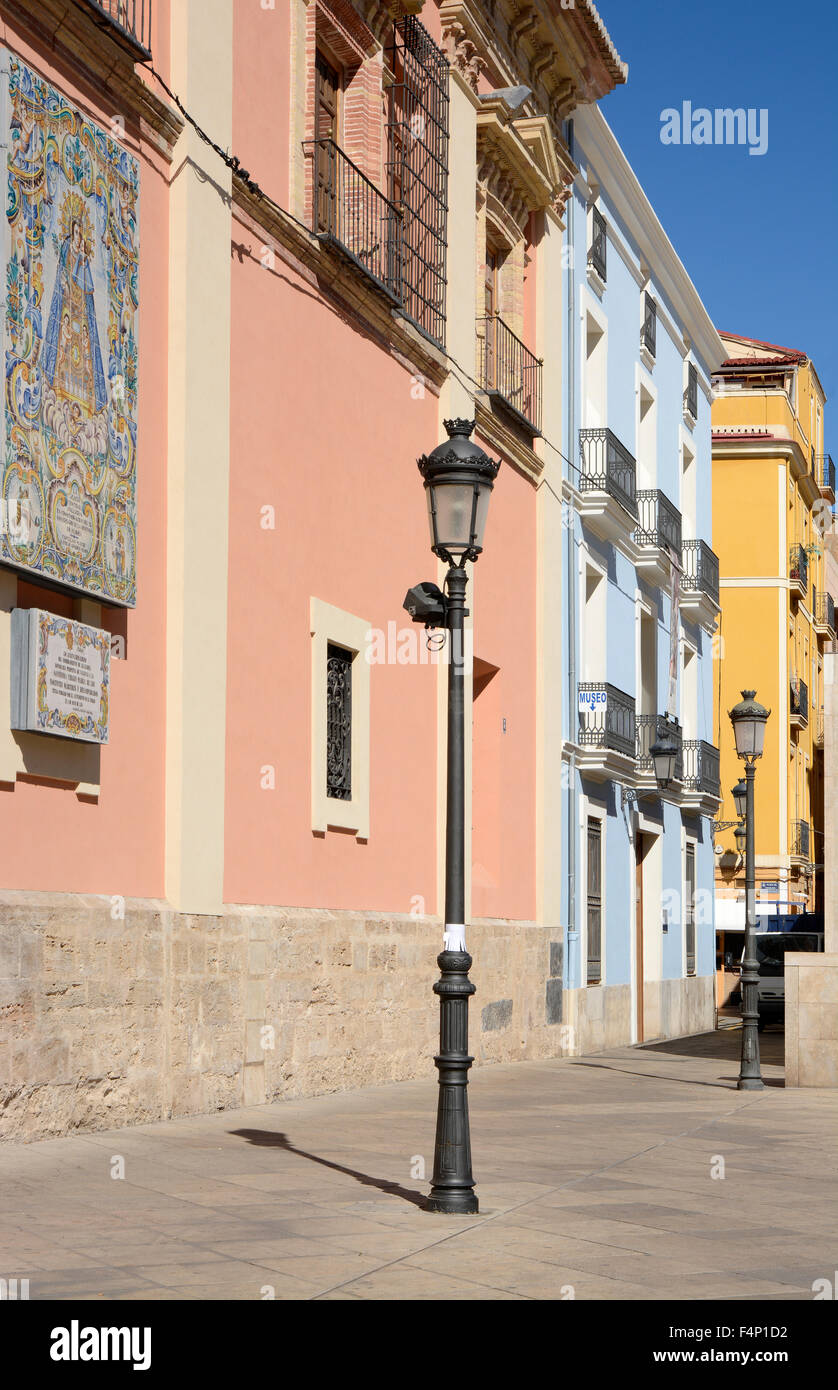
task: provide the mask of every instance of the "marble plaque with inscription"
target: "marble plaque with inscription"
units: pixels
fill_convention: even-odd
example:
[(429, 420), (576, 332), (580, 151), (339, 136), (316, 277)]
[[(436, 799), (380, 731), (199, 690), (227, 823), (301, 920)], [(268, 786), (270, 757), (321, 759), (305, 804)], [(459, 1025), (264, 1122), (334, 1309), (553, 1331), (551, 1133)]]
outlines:
[(12, 615), (11, 703), (11, 728), (102, 744), (107, 743), (109, 729), (110, 636), (108, 632), (38, 609), (14, 609)]

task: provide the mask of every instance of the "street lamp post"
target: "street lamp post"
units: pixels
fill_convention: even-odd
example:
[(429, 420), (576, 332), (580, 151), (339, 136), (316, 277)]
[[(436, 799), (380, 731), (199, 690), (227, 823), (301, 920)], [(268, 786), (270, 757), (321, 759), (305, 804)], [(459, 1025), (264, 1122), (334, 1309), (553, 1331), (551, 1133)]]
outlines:
[(476, 987), (468, 978), (472, 960), (465, 946), (465, 710), (464, 627), (467, 580), (466, 561), (475, 562), (481, 552), (490, 495), (500, 466), (470, 439), (476, 421), (456, 419), (444, 422), (449, 439), (418, 461), (426, 492), (433, 554), (449, 565), (441, 621), (431, 618), (432, 625), (445, 625), (449, 631), (445, 912), (443, 949), (437, 959), (441, 975), (433, 987), (440, 1000), (440, 1049), (435, 1061), (440, 1078), (432, 1185), (425, 1209), (441, 1213), (470, 1214), (479, 1211), (472, 1169), (467, 1093), (468, 1073), (473, 1059), (468, 1053), (468, 1002)]
[[(771, 712), (755, 700), (755, 690), (742, 690), (743, 699), (728, 713), (733, 725), (737, 754), (745, 763), (746, 895), (746, 918), (745, 943), (741, 980), (742, 1014), (742, 1045), (738, 1090), (763, 1090), (760, 1068), (758, 1033), (758, 965), (755, 953), (755, 853), (754, 798), (755, 762), (763, 753), (766, 723)], [(742, 809), (741, 782), (733, 792), (738, 811)]]

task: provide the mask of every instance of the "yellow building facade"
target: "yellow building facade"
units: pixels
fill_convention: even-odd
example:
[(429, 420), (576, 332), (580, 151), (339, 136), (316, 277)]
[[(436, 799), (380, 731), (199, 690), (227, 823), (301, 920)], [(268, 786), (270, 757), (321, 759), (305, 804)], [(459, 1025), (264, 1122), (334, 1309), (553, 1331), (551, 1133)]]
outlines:
[[(823, 860), (823, 654), (835, 636), (834, 604), (825, 581), (824, 531), (829, 527), (835, 496), (834, 467), (824, 448), (824, 392), (813, 364), (805, 353), (722, 333), (729, 356), (714, 378), (713, 429), (713, 536), (720, 563), (721, 615), (717, 636), (716, 721), (721, 752), (722, 821), (735, 819), (731, 789), (742, 775), (728, 715), (743, 689), (756, 689), (757, 699), (771, 710), (764, 755), (756, 772), (755, 835), (757, 910), (822, 910)], [(718, 930), (744, 925), (744, 863), (731, 828), (716, 834), (716, 917)]]

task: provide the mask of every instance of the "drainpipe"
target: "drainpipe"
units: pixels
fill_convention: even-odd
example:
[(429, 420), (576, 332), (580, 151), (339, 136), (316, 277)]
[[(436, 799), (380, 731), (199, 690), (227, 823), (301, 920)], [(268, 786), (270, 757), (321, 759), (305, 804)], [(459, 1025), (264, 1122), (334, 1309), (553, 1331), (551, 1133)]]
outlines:
[[(576, 876), (578, 801), (575, 755), (571, 752), (569, 763), (569, 799), (567, 839), (568, 885), (568, 930), (566, 980), (568, 986), (578, 986), (580, 979), (578, 954), (579, 938), (577, 919)], [(568, 355), (568, 428), (566, 454), (569, 460), (576, 459), (576, 399), (577, 377), (575, 307), (575, 199), (572, 191), (568, 204), (567, 236), (572, 253), (567, 259)], [(576, 615), (577, 594), (576, 577), (576, 520), (575, 507), (569, 507), (567, 542), (568, 666), (568, 735), (572, 743), (574, 728), (573, 722), (577, 699), (576, 636), (577, 632)], [(567, 142), (570, 158), (574, 158), (574, 121), (568, 120)]]

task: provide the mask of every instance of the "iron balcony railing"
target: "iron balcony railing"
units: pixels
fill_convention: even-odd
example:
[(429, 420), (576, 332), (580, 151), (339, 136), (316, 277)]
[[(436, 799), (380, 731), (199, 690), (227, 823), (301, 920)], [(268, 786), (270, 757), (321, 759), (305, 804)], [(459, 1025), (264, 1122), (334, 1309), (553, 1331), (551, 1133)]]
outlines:
[(668, 719), (663, 715), (649, 715), (641, 714), (636, 717), (636, 737), (635, 756), (638, 771), (654, 773), (654, 763), (651, 750), (656, 741), (666, 738), (672, 738), (679, 749), (675, 766), (675, 780), (681, 782), (684, 774), (682, 731), (679, 725)]
[(685, 790), (708, 794), (718, 798), (720, 794), (720, 750), (705, 740), (686, 740), (683, 744), (684, 776), (683, 782)]
[(599, 210), (594, 208), (592, 212), (592, 239), (588, 254), (588, 261), (604, 283), (607, 279), (607, 229), (605, 220)]
[(796, 820), (792, 823), (791, 848), (792, 857), (803, 859), (807, 861), (810, 859), (810, 827), (808, 822)]
[(683, 571), (681, 579), (681, 587), (686, 590), (706, 593), (718, 604), (719, 598), (719, 559), (704, 540), (685, 540), (682, 544), (682, 555)]
[(314, 153), (314, 228), (318, 235), (338, 246), (394, 300), (398, 302), (401, 215), (397, 209), (330, 138), (305, 141), (305, 147)]
[(477, 322), (478, 341), (480, 350), (480, 386), (488, 392), (499, 397), (536, 431), (540, 433), (542, 414), (542, 363), (512, 331), (499, 315), (478, 317)]
[(809, 709), (808, 687), (805, 681), (797, 677), (792, 677), (790, 684), (790, 714), (808, 722)]
[(587, 682), (579, 684), (579, 741), (580, 745), (612, 750), (630, 757), (635, 757), (636, 739), (635, 703), (633, 698), (609, 683)]
[(824, 454), (816, 456), (815, 467), (815, 475), (819, 488), (823, 491), (830, 491), (835, 495), (835, 466), (830, 455)]
[(835, 631), (835, 604), (831, 594), (822, 590), (815, 590), (815, 601), (814, 605), (816, 626), (829, 628), (834, 633)]
[(660, 489), (643, 489), (637, 491), (636, 496), (638, 507), (639, 525), (634, 534), (634, 539), (638, 544), (653, 545), (672, 552), (680, 563), (682, 546), (682, 521), (681, 514)]
[(638, 508), (636, 496), (636, 460), (609, 428), (589, 429), (580, 429), (581, 470), (580, 487), (582, 491), (598, 490), (608, 492), (633, 518), (638, 519)]
[(817, 713), (815, 730), (814, 735), (814, 742), (817, 747), (823, 748), (825, 739), (825, 728), (824, 711), (821, 707)]
[(791, 581), (800, 585), (804, 592), (808, 591), (808, 556), (803, 546), (798, 543), (790, 546), (789, 565), (789, 576)]
[(140, 51), (144, 57), (151, 57), (151, 0), (81, 0), (85, 5), (96, 13), (132, 47)]

